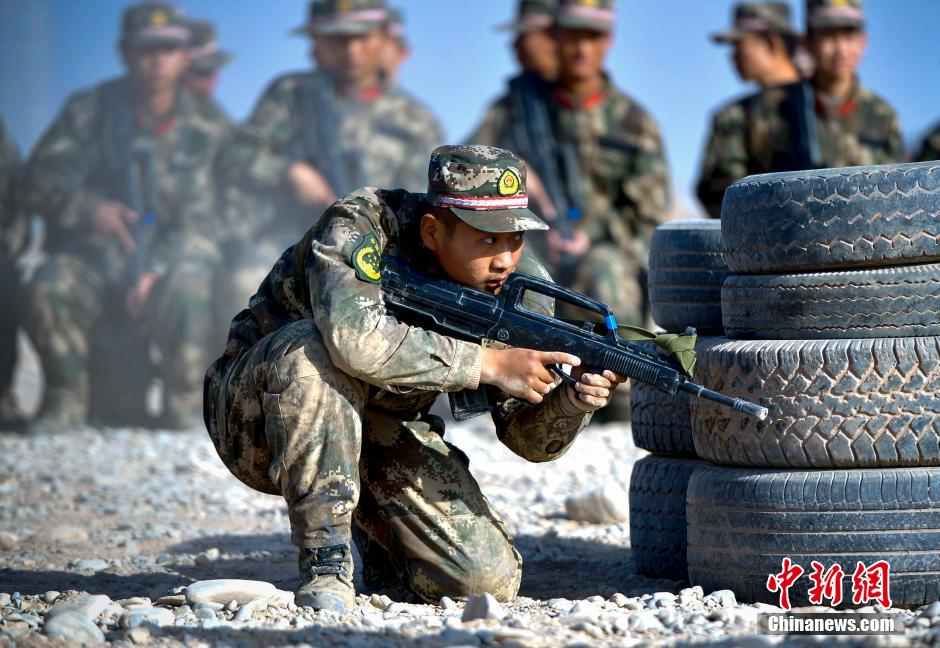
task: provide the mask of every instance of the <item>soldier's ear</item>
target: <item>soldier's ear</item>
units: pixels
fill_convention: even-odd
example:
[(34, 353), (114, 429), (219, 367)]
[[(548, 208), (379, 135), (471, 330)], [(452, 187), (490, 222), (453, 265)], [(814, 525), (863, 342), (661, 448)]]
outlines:
[(440, 247), (440, 238), (445, 228), (443, 223), (433, 214), (429, 213), (422, 214), (419, 226), (420, 235), (423, 245), (430, 251), (435, 253), (439, 251)]

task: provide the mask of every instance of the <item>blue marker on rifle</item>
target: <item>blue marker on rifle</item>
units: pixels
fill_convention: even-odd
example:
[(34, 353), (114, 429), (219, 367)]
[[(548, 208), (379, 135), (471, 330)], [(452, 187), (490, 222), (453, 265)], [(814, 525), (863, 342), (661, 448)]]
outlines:
[(604, 318), (606, 325), (609, 331), (615, 331), (619, 328), (618, 324), (614, 315), (606, 315)]
[(576, 222), (580, 220), (581, 216), (581, 210), (576, 206), (570, 206), (568, 212), (568, 221), (572, 222)]

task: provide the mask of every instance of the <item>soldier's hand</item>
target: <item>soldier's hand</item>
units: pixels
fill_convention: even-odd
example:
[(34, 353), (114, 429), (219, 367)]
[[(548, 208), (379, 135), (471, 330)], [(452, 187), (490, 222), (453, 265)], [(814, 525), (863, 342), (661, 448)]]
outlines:
[(567, 394), (573, 405), (584, 412), (592, 412), (607, 405), (617, 386), (628, 379), (607, 369), (600, 374), (591, 374), (580, 368), (573, 368), (571, 376), (579, 380), (574, 388), (566, 385)]
[(294, 162), (288, 170), (288, 182), (292, 188), (296, 199), (300, 204), (311, 207), (321, 207), (329, 205), (336, 201), (337, 197), (327, 181), (321, 173), (305, 162)]
[(126, 300), (126, 304), (129, 314), (135, 319), (140, 317), (152, 291), (153, 287), (158, 282), (158, 276), (154, 273), (149, 272), (141, 275), (136, 284), (128, 294)]
[(93, 216), (93, 227), (95, 232), (102, 237), (116, 237), (129, 255), (137, 251), (137, 245), (130, 230), (128, 225), (137, 222), (139, 217), (134, 211), (119, 202), (111, 201), (104, 201), (97, 208)]
[(551, 230), (547, 233), (548, 253), (548, 260), (552, 263), (558, 263), (563, 255), (567, 255), (575, 257), (579, 257), (586, 253), (590, 248), (590, 239), (585, 231), (577, 227), (573, 227), (571, 238), (564, 238), (559, 234), (557, 230)]
[(545, 352), (520, 348), (502, 349), (484, 348), (480, 383), (495, 386), (511, 397), (523, 399), (535, 404), (540, 403), (550, 390), (557, 377), (546, 367), (555, 364), (576, 366), (580, 364), (580, 359), (570, 354), (561, 352)]

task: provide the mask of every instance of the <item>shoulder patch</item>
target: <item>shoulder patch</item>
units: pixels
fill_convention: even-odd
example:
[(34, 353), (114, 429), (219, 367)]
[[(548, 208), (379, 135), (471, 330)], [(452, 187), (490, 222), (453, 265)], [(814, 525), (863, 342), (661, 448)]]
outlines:
[(352, 255), (352, 264), (358, 278), (361, 280), (372, 283), (379, 283), (381, 278), (380, 269), (380, 263), (381, 251), (376, 237), (372, 234), (368, 234), (363, 237), (361, 242), (355, 249)]

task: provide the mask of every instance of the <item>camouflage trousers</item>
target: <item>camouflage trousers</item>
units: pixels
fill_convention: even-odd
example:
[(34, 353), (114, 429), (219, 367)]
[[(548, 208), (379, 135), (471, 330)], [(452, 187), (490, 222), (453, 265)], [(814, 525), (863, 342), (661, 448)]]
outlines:
[(467, 456), (442, 438), (443, 430), (428, 423), (426, 412), (430, 405), (427, 392), (419, 397), (422, 406), (391, 412), (369, 396), (376, 388), (336, 370), (314, 322), (305, 319), (286, 326), (262, 339), (225, 370), (207, 381), (205, 411), (209, 433), (222, 460), (239, 480), (262, 492), (282, 495), (287, 500), (293, 543), (304, 549), (350, 542), (353, 528), (385, 552), (384, 558), (411, 589), (425, 600), (489, 592), (504, 601), (515, 597), (521, 580), (521, 559), (497, 513), (490, 506), (468, 468)]
[[(161, 356), (158, 372), (163, 381), (166, 394), (166, 407), (198, 410), (204, 369), (209, 360), (207, 348), (210, 332), (211, 269), (204, 263), (194, 260), (175, 265), (153, 288), (139, 321), (127, 324), (125, 300), (129, 287), (117, 285), (107, 279), (107, 274), (99, 260), (71, 254), (56, 254), (40, 267), (25, 291), (24, 301), (27, 315), (24, 325), (35, 346), (43, 367), (47, 389), (73, 390), (81, 398), (87, 398), (93, 334), (112, 323), (123, 322), (119, 325), (139, 327), (144, 346), (153, 341)], [(129, 350), (128, 358), (140, 357), (139, 349)]]

